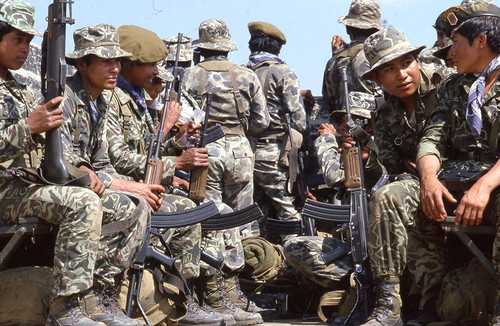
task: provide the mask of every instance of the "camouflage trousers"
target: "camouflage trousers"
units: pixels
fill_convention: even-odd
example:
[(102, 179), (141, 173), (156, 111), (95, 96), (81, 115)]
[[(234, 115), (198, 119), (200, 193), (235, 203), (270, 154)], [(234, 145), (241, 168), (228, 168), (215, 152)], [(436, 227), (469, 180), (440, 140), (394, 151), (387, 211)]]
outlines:
[[(209, 156), (209, 165), (207, 181), (206, 200), (210, 200), (214, 201), (222, 213), (229, 208), (233, 210), (238, 210), (250, 206), (253, 202), (253, 153), (247, 137), (235, 135), (226, 135), (226, 136), (206, 146)], [(203, 232), (202, 247), (209, 253), (217, 257), (224, 258), (225, 265), (232, 271), (236, 271), (240, 269), (244, 266), (244, 254), (239, 229), (235, 228), (230, 230)], [(207, 273), (215, 273), (215, 269), (209, 268)]]
[(369, 204), (370, 215), (367, 236), (369, 260), (374, 277), (389, 276), (401, 276), (406, 264), (414, 281), (422, 290), (421, 308), (428, 299), (437, 296), (447, 267), (447, 258), (443, 232), (439, 223), (435, 222), (424, 215), (420, 208), (420, 186), (419, 181), (412, 179), (393, 182), (381, 188), (372, 195)]
[[(66, 296), (83, 291), (93, 286), (94, 276), (98, 281), (114, 285), (114, 277), (130, 266), (136, 255), (141, 244), (149, 217), (149, 211), (147, 203), (142, 199), (131, 194), (117, 191), (106, 190), (101, 198), (87, 188), (64, 186), (49, 186), (29, 185), (18, 180), (13, 180), (0, 185), (0, 209), (1, 219), (4, 223), (13, 224), (21, 217), (35, 216), (59, 226), (54, 252), (54, 263), (53, 272), (54, 276), (53, 289), (54, 295)], [(136, 220), (131, 225), (117, 232), (113, 232), (101, 237), (101, 226), (117, 221)]]
[[(201, 225), (198, 224), (177, 228), (176, 228), (173, 234), (172, 238), (168, 244), (170, 251), (175, 259), (175, 267), (182, 277), (187, 281), (195, 278), (199, 276), (200, 268), (200, 256), (201, 234)], [(188, 198), (170, 194), (165, 194), (163, 197), (163, 204), (160, 210), (165, 212), (180, 211), (196, 207), (196, 204)]]
[(285, 244), (284, 248), (284, 252), (287, 262), (298, 271), (306, 276), (321, 286), (329, 289), (338, 287), (341, 280), (348, 275), (353, 269), (353, 263), (350, 255), (327, 265), (323, 258), (322, 253), (327, 253), (334, 250), (342, 245), (342, 241), (336, 238), (315, 236), (302, 236), (289, 239)]

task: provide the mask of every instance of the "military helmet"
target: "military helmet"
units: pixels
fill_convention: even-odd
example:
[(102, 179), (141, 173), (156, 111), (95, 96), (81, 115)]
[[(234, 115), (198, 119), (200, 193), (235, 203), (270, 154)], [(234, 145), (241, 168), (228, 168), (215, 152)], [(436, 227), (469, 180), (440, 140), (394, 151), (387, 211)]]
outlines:
[(0, 3), (0, 21), (4, 22), (13, 27), (23, 32), (27, 33), (31, 35), (41, 36), (42, 33), (34, 29), (34, 21), (35, 7), (27, 2), (20, 0), (7, 0)]
[[(350, 111), (351, 115), (353, 115), (368, 119), (371, 119), (372, 115), (376, 110), (375, 96), (371, 94), (362, 92), (354, 91), (349, 92), (349, 97)], [(332, 113), (334, 113), (336, 117), (346, 113), (345, 106), (341, 109), (336, 110)]]
[(372, 0), (353, 0), (350, 6), (348, 15), (338, 17), (338, 22), (348, 26), (360, 29), (376, 29), (380, 30), (385, 27), (381, 21), (381, 9), (378, 3)]
[(370, 65), (370, 69), (363, 74), (363, 78), (368, 79), (370, 78), (372, 72), (381, 66), (393, 60), (409, 53), (414, 53), (416, 57), (425, 47), (425, 45), (421, 45), (417, 47), (413, 47), (409, 42), (403, 32), (398, 29), (393, 27), (390, 27), (377, 32), (369, 36), (364, 43), (364, 53)]
[[(192, 39), (187, 36), (183, 36), (180, 43), (179, 60), (181, 62), (191, 61), (193, 58), (193, 52)], [(175, 61), (176, 57), (177, 47), (177, 43), (178, 37), (174, 36), (172, 37), (164, 38), (163, 40), (168, 50), (168, 54), (166, 60), (169, 61)]]
[(140, 63), (156, 63), (165, 59), (168, 53), (167, 47), (157, 34), (149, 30), (133, 25), (123, 25), (118, 28), (120, 47), (125, 50), (131, 53), (133, 55), (129, 59), (132, 61), (136, 61)]
[(497, 6), (489, 2), (476, 0), (472, 0), (470, 1), (466, 1), (464, 5), (451, 7), (444, 11), (442, 15), (440, 25), (444, 34), (448, 37), (451, 37), (451, 32), (463, 22), (468, 19), (474, 17), (474, 15), (487, 15), (496, 16), (500, 17), (500, 7)]
[(249, 33), (250, 31), (251, 36), (258, 36), (262, 33), (271, 37), (275, 39), (281, 43), (282, 44), (286, 44), (287, 41), (285, 35), (275, 26), (269, 23), (263, 22), (250, 22), (248, 25)]
[(225, 22), (219, 19), (209, 19), (202, 22), (199, 27), (199, 39), (193, 41), (193, 46), (198, 48), (226, 52), (233, 51), (237, 50), (236, 44), (231, 40), (231, 36), (228, 28)]
[(75, 47), (73, 52), (66, 54), (66, 61), (70, 64), (74, 65), (76, 59), (92, 54), (105, 59), (128, 57), (132, 56), (132, 54), (120, 48), (118, 32), (112, 25), (104, 24), (100, 24), (96, 26), (83, 27), (75, 31), (73, 35)]

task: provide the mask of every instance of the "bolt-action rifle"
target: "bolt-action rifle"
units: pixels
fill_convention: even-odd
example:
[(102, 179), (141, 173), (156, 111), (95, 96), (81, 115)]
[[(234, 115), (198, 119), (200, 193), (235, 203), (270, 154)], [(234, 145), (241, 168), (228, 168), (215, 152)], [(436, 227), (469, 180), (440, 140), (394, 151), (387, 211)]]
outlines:
[[(55, 0), (49, 5), (48, 12), (48, 27), (43, 39), (42, 50), (41, 80), (42, 92), (46, 102), (58, 96), (63, 95), (66, 83), (67, 66), (65, 59), (65, 48), (66, 24), (73, 24), (74, 20), (72, 17), (72, 7), (73, 1), (69, 0)], [(63, 156), (60, 126), (46, 132), (45, 154), (40, 166), (43, 177), (50, 182), (58, 184), (66, 184), (70, 179), (70, 175)]]

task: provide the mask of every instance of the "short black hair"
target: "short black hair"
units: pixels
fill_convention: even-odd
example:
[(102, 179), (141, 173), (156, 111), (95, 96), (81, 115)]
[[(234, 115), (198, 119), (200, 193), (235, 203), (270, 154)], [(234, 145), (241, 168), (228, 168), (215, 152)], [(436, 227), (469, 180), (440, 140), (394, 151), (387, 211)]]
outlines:
[(350, 26), (346, 26), (346, 29), (347, 33), (353, 37), (364, 37), (366, 38), (375, 33), (379, 31), (379, 30), (375, 28), (367, 29), (363, 29), (357, 28)]
[(252, 36), (249, 42), (249, 48), (251, 52), (258, 51), (262, 51), (274, 54), (278, 54), (282, 46), (281, 42), (274, 38), (268, 35), (262, 33), (259, 35)]
[(228, 51), (210, 50), (211, 49), (198, 48), (201, 56), (206, 57), (204, 58), (215, 56), (227, 56), (228, 52)]
[(487, 36), (487, 43), (491, 50), (497, 53), (500, 53), (500, 17), (493, 16), (489, 15), (479, 16), (471, 18), (465, 21), (458, 26), (453, 32), (461, 35), (467, 39), (470, 45), (472, 45), (474, 40), (478, 35), (482, 34)]
[(12, 26), (4, 22), (0, 22), (0, 42), (3, 38), (3, 36), (13, 31), (15, 29)]

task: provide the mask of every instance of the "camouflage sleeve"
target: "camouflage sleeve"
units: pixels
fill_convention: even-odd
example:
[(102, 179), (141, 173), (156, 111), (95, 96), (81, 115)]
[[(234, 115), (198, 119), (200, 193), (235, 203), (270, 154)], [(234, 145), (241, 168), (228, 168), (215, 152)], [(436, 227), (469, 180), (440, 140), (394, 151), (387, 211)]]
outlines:
[(318, 160), (318, 164), (320, 165), (325, 181), (328, 186), (333, 187), (344, 181), (344, 171), (341, 167), (341, 162), (340, 164), (341, 157), (338, 151), (338, 144), (335, 136), (330, 134), (326, 134), (318, 137), (315, 141), (315, 146), (317, 154)]
[(6, 120), (0, 120), (0, 163), (5, 162), (19, 155), (19, 153), (26, 153), (37, 149), (37, 145), (34, 141), (30, 134), (29, 125), (28, 127), (27, 119), (21, 119), (17, 123), (6, 126), (5, 125)]
[(106, 137), (108, 125), (106, 117), (103, 123), (103, 128), (99, 131), (100, 133), (98, 146), (98, 150), (93, 153), (91, 161), (96, 174), (104, 185), (109, 188), (115, 178), (123, 179), (123, 176), (120, 175), (113, 166), (109, 157), (108, 152), (109, 145)]
[[(110, 103), (107, 114), (108, 120), (108, 125), (106, 135), (107, 140), (109, 143), (109, 147), (108, 151), (110, 160), (117, 172), (123, 175), (132, 177), (137, 181), (144, 178), (147, 160), (147, 156), (143, 155), (131, 150), (125, 141), (122, 130), (123, 122), (114, 105)], [(163, 157), (164, 169), (162, 181), (167, 184), (171, 183), (172, 181), (175, 170), (175, 158), (169, 157)]]
[(291, 121), (293, 125), (292, 127), (296, 129), (301, 132), (305, 132), (306, 128), (306, 113), (305, 111), (302, 97), (300, 93), (300, 86), (299, 81), (295, 73), (286, 66), (287, 68), (282, 79), (283, 85), (282, 84), (283, 90), (282, 92), (283, 96), (283, 105), (285, 112), (289, 112), (291, 115)]
[(270, 122), (270, 117), (265, 98), (261, 84), (256, 74), (252, 70), (247, 69), (249, 73), (250, 102), (250, 115), (248, 121), (248, 134), (252, 135), (256, 135), (262, 132), (269, 126)]
[(375, 142), (379, 149), (379, 156), (378, 158), (382, 165), (387, 169), (388, 173), (393, 174), (397, 174), (401, 173), (403, 163), (399, 157), (396, 146), (389, 132), (390, 128), (386, 126), (383, 112), (379, 112), (379, 113), (375, 119), (375, 125), (374, 136)]
[(331, 79), (332, 69), (335, 62), (335, 57), (331, 57), (328, 61), (325, 68), (323, 79), (322, 91), (322, 95), (324, 100), (330, 107), (333, 106), (334, 100), (334, 95), (331, 90), (332, 90)]

